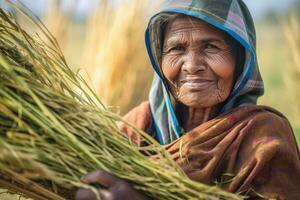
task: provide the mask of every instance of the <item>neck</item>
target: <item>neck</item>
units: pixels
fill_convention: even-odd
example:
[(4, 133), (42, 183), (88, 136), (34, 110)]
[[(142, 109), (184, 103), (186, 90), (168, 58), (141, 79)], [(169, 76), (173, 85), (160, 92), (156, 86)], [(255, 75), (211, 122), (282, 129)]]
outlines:
[(185, 131), (189, 131), (194, 128), (208, 121), (213, 118), (217, 115), (218, 108), (216, 105), (215, 107), (199, 108), (188, 107), (181, 104), (181, 105), (178, 106), (178, 113), (180, 117), (179, 119), (181, 124)]

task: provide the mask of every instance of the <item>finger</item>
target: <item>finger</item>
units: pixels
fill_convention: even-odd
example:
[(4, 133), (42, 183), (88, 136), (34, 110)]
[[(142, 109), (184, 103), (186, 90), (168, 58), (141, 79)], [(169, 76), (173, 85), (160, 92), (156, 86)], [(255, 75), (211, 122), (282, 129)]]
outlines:
[(77, 191), (75, 196), (75, 200), (97, 200), (97, 198), (95, 194), (92, 190), (88, 189), (80, 189), (78, 190)]
[(82, 182), (88, 184), (97, 183), (103, 186), (108, 188), (112, 186), (117, 183), (120, 179), (104, 171), (100, 170), (96, 170), (96, 171), (91, 172), (83, 176), (81, 179)]
[(110, 200), (114, 199), (113, 196), (113, 195), (110, 191), (102, 189), (100, 191), (101, 200)]

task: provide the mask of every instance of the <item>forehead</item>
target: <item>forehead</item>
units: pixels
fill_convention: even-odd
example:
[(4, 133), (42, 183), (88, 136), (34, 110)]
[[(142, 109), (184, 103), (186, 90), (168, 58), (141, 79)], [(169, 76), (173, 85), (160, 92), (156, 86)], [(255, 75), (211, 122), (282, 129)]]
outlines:
[(165, 30), (165, 39), (169, 39), (168, 38), (173, 36), (180, 35), (183, 33), (196, 33), (200, 34), (213, 36), (218, 37), (225, 39), (226, 35), (224, 32), (218, 29), (213, 26), (202, 20), (187, 16), (181, 16), (177, 17), (168, 23)]

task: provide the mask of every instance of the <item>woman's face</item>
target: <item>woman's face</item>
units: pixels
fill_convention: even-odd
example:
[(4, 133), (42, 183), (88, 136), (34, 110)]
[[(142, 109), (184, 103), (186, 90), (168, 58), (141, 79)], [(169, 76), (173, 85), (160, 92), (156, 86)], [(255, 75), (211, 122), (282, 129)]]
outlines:
[(165, 31), (162, 61), (162, 70), (164, 75), (168, 82), (168, 85), (174, 97), (180, 102), (189, 107), (202, 108), (214, 106), (226, 100), (230, 93), (233, 85), (236, 58), (236, 54), (233, 42), (224, 32), (219, 30), (205, 22), (194, 18), (182, 16), (177, 18), (168, 24)]

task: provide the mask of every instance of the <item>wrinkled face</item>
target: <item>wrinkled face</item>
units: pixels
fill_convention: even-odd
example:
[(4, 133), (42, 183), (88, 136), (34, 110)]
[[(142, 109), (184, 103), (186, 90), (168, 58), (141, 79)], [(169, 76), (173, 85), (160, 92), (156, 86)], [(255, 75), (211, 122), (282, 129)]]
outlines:
[(236, 54), (232, 39), (222, 31), (217, 29), (205, 22), (194, 18), (181, 16), (168, 23), (165, 31), (162, 61), (162, 70), (173, 96), (180, 102), (189, 107), (202, 108), (214, 106), (226, 100), (230, 93), (233, 85), (234, 75), (236, 60), (235, 58)]

